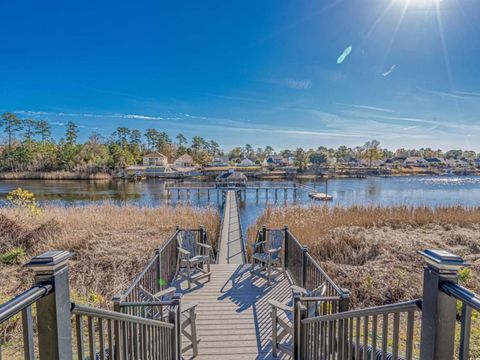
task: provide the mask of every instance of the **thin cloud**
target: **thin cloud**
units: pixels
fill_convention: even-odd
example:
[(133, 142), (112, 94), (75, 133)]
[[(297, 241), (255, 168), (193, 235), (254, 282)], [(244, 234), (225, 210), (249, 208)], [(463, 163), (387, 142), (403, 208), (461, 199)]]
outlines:
[(279, 79), (270, 79), (265, 82), (277, 85), (278, 85), (292, 89), (299, 90), (307, 90), (311, 88), (312, 86), (312, 81), (308, 79), (300, 79), (286, 78), (283, 78)]
[(444, 97), (456, 99), (470, 100), (471, 98), (471, 96), (462, 95), (457, 93), (448, 92), (432, 90), (421, 88), (418, 89), (421, 91), (430, 94), (442, 97)]
[(369, 110), (381, 112), (392, 113), (396, 112), (395, 111), (391, 109), (378, 107), (368, 105), (356, 104), (339, 103), (335, 103), (335, 104), (343, 106), (345, 106), (358, 109)]
[(235, 101), (253, 102), (258, 103), (264, 103), (267, 101), (266, 100), (255, 98), (248, 97), (234, 96), (223, 95), (213, 94), (206, 94), (206, 95), (217, 98)]
[(386, 77), (393, 73), (395, 71), (396, 67), (396, 65), (392, 65), (389, 70), (386, 70), (388, 71), (382, 73), (381, 76)]
[(480, 93), (476, 92), (459, 91), (454, 91), (454, 94), (461, 95), (469, 96), (474, 97), (480, 97)]

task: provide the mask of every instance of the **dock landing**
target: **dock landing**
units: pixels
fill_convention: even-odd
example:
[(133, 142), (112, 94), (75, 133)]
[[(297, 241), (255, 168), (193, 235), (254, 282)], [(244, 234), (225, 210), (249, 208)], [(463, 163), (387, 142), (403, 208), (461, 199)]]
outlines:
[(246, 261), (245, 246), (242, 231), (238, 206), (238, 200), (236, 190), (227, 190), (225, 193), (225, 198), (223, 206), (223, 211), (222, 226), (219, 241), (220, 245), (218, 261), (219, 264), (244, 264)]
[[(191, 289), (187, 289), (184, 281), (181, 285), (182, 299), (185, 303), (197, 302), (196, 317), (197, 336), (201, 339), (198, 348), (199, 356), (194, 359), (204, 360), (229, 359), (235, 360), (276, 359), (272, 356), (270, 339), (272, 334), (271, 307), (267, 301), (271, 299), (286, 303), (291, 297), (290, 283), (286, 276), (282, 275), (276, 278), (270, 287), (265, 279), (250, 274), (250, 267), (246, 262), (246, 256), (244, 242), (238, 210), (238, 196), (236, 190), (227, 190), (224, 194), (223, 213), (218, 263), (211, 265), (212, 278), (209, 282), (203, 279), (194, 284)], [(192, 359), (192, 350), (184, 355), (184, 359)]]
[[(236, 264), (213, 264), (211, 282), (202, 282), (197, 286), (192, 286), (191, 290), (184, 289), (182, 298), (183, 302), (194, 302), (198, 304), (196, 313), (197, 333), (200, 338), (198, 360), (245, 360), (256, 360), (285, 359), (290, 358), (285, 356), (274, 358), (271, 351), (271, 308), (268, 302), (269, 298), (282, 302), (287, 302), (291, 297), (290, 284), (286, 276), (282, 275), (277, 278), (272, 285), (268, 286), (267, 281), (259, 277), (251, 277), (248, 265)], [(192, 355), (191, 351), (183, 355), (185, 359), (193, 359)]]

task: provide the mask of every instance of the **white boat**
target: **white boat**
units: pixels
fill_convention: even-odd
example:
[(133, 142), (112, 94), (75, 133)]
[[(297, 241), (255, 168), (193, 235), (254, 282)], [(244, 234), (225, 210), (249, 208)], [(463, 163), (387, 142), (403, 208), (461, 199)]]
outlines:
[(319, 192), (310, 192), (309, 195), (309, 197), (315, 200), (329, 201), (333, 200), (333, 198), (332, 196), (325, 193)]

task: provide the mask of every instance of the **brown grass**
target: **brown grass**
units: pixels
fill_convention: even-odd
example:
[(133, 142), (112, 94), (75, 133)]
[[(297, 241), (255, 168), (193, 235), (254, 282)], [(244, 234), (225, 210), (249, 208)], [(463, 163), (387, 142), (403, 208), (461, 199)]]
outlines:
[[(40, 216), (34, 216), (23, 210), (0, 208), (0, 254), (12, 248), (21, 247), (26, 250), (27, 256), (20, 260), (27, 261), (30, 257), (50, 249), (67, 250), (74, 252), (76, 256), (70, 261), (71, 281), (71, 289), (73, 297), (85, 301), (93, 301), (95, 305), (108, 306), (112, 296), (125, 288), (153, 255), (155, 248), (162, 244), (175, 229), (175, 225), (179, 224), (183, 227), (197, 227), (202, 224), (206, 226), (210, 239), (216, 239), (219, 225), (217, 212), (214, 208), (204, 209), (189, 207), (138, 208), (133, 206), (119, 207), (111, 205), (65, 208), (59, 207), (47, 207)], [(3, 279), (0, 291), (0, 299), (4, 300), (29, 287), (32, 282), (31, 272), (16, 265), (0, 264), (0, 273)]]
[(280, 227), (286, 224), (302, 243), (307, 245), (311, 254), (319, 260), (322, 266), (340, 286), (350, 289), (352, 304), (357, 307), (377, 305), (421, 297), (423, 260), (417, 251), (431, 248), (448, 250), (462, 256), (472, 264), (472, 272), (462, 279), (466, 285), (476, 291), (480, 291), (480, 280), (478, 276), (480, 269), (480, 208), (447, 207), (434, 209), (423, 207), (416, 208), (402, 207), (369, 207), (331, 208), (316, 205), (307, 207), (301, 206), (293, 206), (282, 208), (268, 208), (258, 220), (256, 225), (248, 230), (249, 239), (253, 239), (254, 230), (264, 224), (270, 227)]
[(0, 180), (27, 180), (31, 179), (52, 180), (111, 180), (111, 175), (107, 173), (86, 173), (78, 172), (56, 171), (50, 172), (0, 172)]

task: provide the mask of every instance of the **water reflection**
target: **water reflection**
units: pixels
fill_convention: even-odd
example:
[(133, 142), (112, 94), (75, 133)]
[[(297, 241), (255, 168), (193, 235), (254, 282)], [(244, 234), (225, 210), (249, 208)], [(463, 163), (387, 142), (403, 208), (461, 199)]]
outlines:
[[(173, 205), (189, 203), (200, 206), (217, 206), (221, 200), (216, 191), (210, 191), (210, 197), (206, 190), (190, 191), (190, 199), (183, 192), (179, 199), (175, 191), (169, 199), (166, 186), (189, 186), (196, 187), (209, 185), (198, 181), (166, 181), (158, 179), (136, 182), (116, 181), (82, 181), (30, 180), (0, 181), (0, 204), (10, 190), (21, 187), (35, 193), (40, 204), (52, 204), (66, 206), (94, 203), (111, 202), (118, 205), (131, 204), (150, 207), (166, 204)], [(364, 179), (336, 179), (328, 181), (328, 192), (335, 199), (328, 206), (340, 205), (344, 206), (361, 204), (366, 205), (424, 205), (428, 206), (449, 205), (480, 206), (480, 177), (464, 176), (466, 177), (397, 177), (393, 178), (375, 177)], [(242, 220), (246, 226), (254, 221), (266, 206), (283, 206), (293, 202), (293, 191), (289, 190), (286, 201), (283, 190), (278, 190), (276, 202), (274, 191), (270, 190), (267, 198), (265, 190), (260, 190), (257, 195), (255, 190), (249, 190), (241, 208)], [(313, 202), (308, 196), (308, 190), (303, 186), (314, 187), (319, 191), (325, 191), (325, 181), (314, 182), (306, 181), (263, 181), (252, 183), (261, 186), (291, 186), (297, 183), (297, 203), (304, 204)]]

